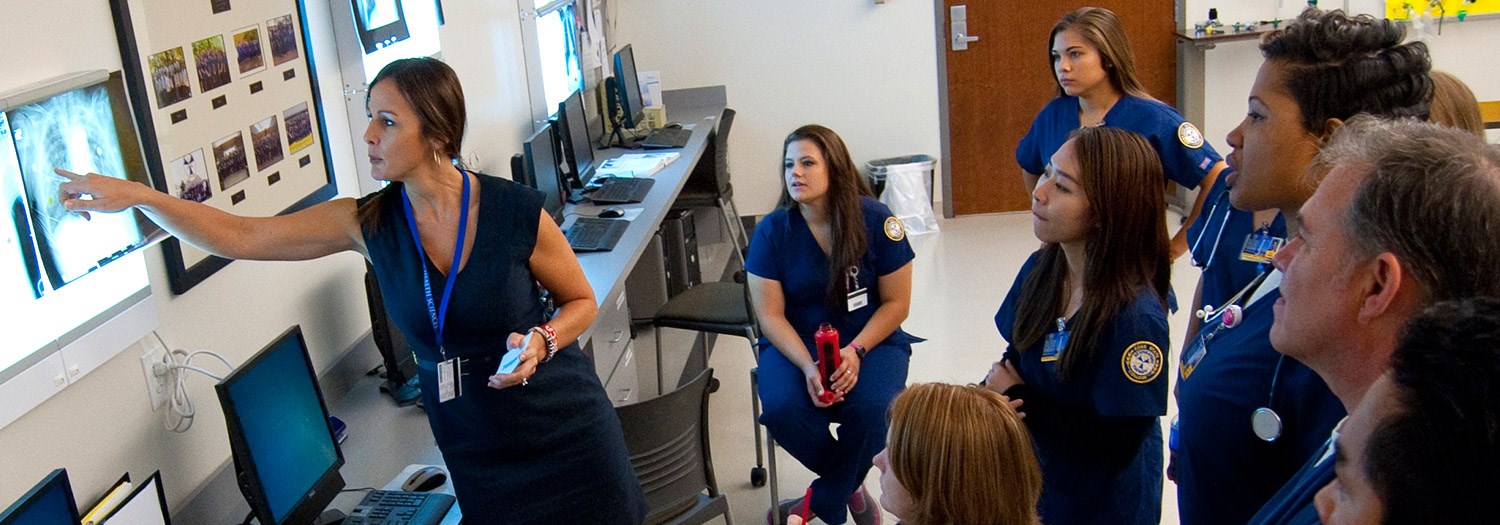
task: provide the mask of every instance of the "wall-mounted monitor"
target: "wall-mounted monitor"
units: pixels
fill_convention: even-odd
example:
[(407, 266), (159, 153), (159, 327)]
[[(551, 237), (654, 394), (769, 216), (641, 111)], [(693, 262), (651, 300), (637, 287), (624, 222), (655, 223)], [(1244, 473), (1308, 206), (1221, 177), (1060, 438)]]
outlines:
[(402, 0), (352, 0), (355, 24), (362, 46), (367, 54), (395, 44), (411, 36), (403, 9)]

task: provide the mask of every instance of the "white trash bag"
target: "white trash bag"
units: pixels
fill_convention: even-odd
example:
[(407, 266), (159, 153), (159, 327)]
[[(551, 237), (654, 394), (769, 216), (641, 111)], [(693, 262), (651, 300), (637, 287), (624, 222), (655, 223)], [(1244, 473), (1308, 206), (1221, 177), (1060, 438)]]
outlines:
[(913, 235), (938, 232), (938, 223), (932, 206), (931, 185), (936, 161), (927, 155), (914, 155), (873, 161), (866, 165), (875, 181), (884, 181), (884, 188), (879, 198), (902, 222), (908, 233)]

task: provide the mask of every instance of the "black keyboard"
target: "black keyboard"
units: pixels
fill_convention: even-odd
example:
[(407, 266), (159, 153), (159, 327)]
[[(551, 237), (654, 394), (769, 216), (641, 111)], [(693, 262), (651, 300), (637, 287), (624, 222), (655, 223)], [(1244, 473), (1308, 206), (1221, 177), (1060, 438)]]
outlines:
[(690, 130), (674, 128), (658, 128), (651, 131), (639, 143), (642, 148), (653, 149), (681, 148), (685, 146), (692, 134)]
[(598, 188), (593, 190), (587, 194), (588, 198), (595, 203), (610, 204), (638, 203), (642, 202), (656, 181), (648, 178), (612, 177), (604, 179)]
[(574, 252), (603, 251), (612, 250), (628, 227), (629, 221), (621, 219), (609, 219), (589, 217), (579, 217), (565, 233)]
[(369, 493), (344, 521), (343, 525), (439, 525), (457, 499), (453, 496), (437, 493), (417, 493), (397, 491), (374, 490)]

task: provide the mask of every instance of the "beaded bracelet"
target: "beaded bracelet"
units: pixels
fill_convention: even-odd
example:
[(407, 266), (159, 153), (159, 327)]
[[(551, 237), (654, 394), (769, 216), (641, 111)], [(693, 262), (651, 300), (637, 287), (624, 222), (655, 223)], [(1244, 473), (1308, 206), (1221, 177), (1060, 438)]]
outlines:
[(543, 363), (549, 362), (555, 355), (558, 351), (555, 329), (548, 324), (544, 323), (536, 327), (533, 327), (531, 330), (536, 332), (543, 337), (546, 344), (547, 354), (541, 361)]

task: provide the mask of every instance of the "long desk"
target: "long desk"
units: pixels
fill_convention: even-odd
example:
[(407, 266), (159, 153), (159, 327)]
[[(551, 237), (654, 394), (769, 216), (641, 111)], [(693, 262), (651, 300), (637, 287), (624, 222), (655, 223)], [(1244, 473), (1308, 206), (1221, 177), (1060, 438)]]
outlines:
[[(593, 343), (596, 367), (608, 388), (608, 376), (629, 358), (621, 352), (605, 351), (611, 342), (622, 348), (629, 348), (628, 325), (623, 333), (608, 324), (623, 315), (625, 280), (642, 256), (687, 179), (704, 154), (710, 134), (727, 102), (723, 85), (663, 92), (669, 118), (692, 130), (692, 136), (681, 152), (682, 156), (653, 176), (656, 181), (644, 202), (624, 207), (641, 209), (613, 251), (579, 254), (578, 260), (593, 289), (602, 314), (581, 338), (580, 344)], [(346, 462), (341, 471), (348, 487), (387, 487), (402, 480), (409, 465), (444, 465), (444, 461), (435, 444), (424, 413), (415, 407), (397, 408), (378, 389), (381, 379), (371, 376), (355, 379), (347, 393), (335, 401), (330, 393), (330, 412), (348, 423), (348, 438), (339, 445)], [(173, 521), (187, 523), (237, 523), (249, 510), (235, 483), (233, 467), (228, 463), (185, 505), (173, 512)], [(348, 512), (364, 497), (362, 492), (351, 491), (336, 498), (331, 506)], [(567, 206), (566, 214), (595, 215), (600, 207), (583, 204)], [(595, 151), (596, 162), (633, 152), (626, 149), (615, 148)], [(457, 513), (453, 511), (444, 523), (457, 523)], [(445, 484), (441, 490), (451, 492), (451, 484)]]

